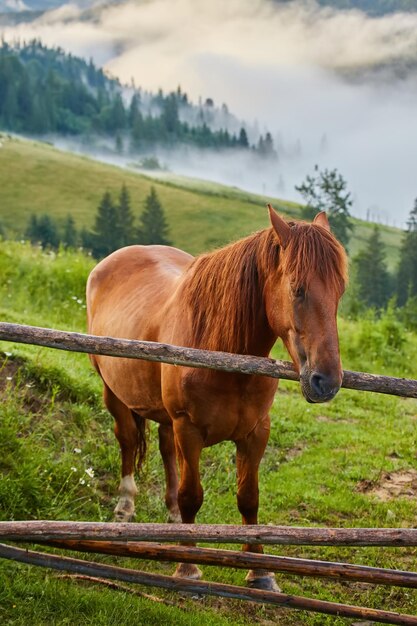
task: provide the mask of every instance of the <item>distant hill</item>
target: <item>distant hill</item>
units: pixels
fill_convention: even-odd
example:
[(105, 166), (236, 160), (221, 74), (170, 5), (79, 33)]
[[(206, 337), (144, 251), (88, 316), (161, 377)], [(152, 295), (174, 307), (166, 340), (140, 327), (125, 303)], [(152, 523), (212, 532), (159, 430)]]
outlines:
[[(377, 16), (397, 12), (413, 12), (417, 11), (417, 4), (416, 0), (315, 0), (319, 5), (332, 7), (341, 10), (358, 9), (372, 16)], [(291, 3), (297, 0), (274, 0), (279, 3)]]
[[(359, 9), (371, 15), (379, 15), (401, 11), (417, 11), (416, 0), (316, 0), (317, 3), (324, 6), (330, 6), (339, 9)], [(13, 13), (50, 10), (69, 3), (69, 0), (0, 0), (0, 13)], [(87, 8), (98, 3), (94, 0), (77, 0), (78, 6)], [(280, 3), (288, 3), (293, 2), (296, 0), (274, 0)], [(117, 4), (117, 2), (108, 2), (105, 4)]]
[(318, 0), (319, 4), (326, 6), (331, 6), (338, 9), (358, 9), (375, 16), (384, 14), (404, 11), (405, 12), (413, 12), (417, 11), (417, 5), (416, 0)]
[[(0, 0), (0, 12), (44, 11), (56, 8), (65, 4), (69, 3), (69, 0)], [(80, 6), (88, 6), (94, 3), (94, 0), (78, 0), (77, 3)]]
[[(104, 192), (109, 191), (115, 198), (124, 182), (130, 191), (133, 209), (137, 217), (142, 210), (145, 198), (152, 184), (155, 188), (165, 210), (174, 245), (195, 254), (228, 243), (268, 225), (265, 203), (270, 200), (275, 208), (288, 217), (300, 217), (300, 205), (279, 199), (252, 194), (233, 188), (172, 175), (164, 180), (148, 177), (134, 171), (104, 164), (94, 160), (58, 150), (48, 144), (9, 137), (4, 135), (0, 137), (0, 221), (9, 237), (21, 237), (25, 230), (30, 214), (48, 213), (62, 224), (69, 213), (73, 216), (78, 228), (91, 228), (97, 207)], [(397, 264), (402, 234), (401, 230), (380, 225), (381, 237), (386, 247), (388, 264), (392, 270)], [(352, 257), (365, 246), (372, 232), (374, 224), (354, 219), (355, 230), (349, 246)]]

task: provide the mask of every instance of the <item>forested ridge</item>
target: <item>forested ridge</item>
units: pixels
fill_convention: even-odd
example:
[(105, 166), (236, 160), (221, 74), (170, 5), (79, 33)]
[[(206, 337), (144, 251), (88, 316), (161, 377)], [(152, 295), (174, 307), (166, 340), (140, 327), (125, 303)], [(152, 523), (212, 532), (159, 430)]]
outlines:
[(203, 148), (226, 149), (231, 148), (252, 149), (263, 156), (275, 156), (271, 134), (266, 131), (265, 136), (256, 134), (251, 145), (245, 128), (228, 110), (224, 103), (219, 110), (210, 98), (196, 105), (190, 102), (187, 95), (179, 88), (174, 92), (164, 94), (161, 89), (155, 95), (134, 86), (124, 86), (117, 80), (108, 76), (93, 63), (66, 53), (60, 49), (50, 49), (38, 41), (22, 44), (11, 45), (3, 41), (0, 50), (0, 129), (37, 136), (50, 134), (71, 135), (103, 135), (112, 139), (117, 150), (141, 151), (156, 145), (167, 145), (190, 144)]

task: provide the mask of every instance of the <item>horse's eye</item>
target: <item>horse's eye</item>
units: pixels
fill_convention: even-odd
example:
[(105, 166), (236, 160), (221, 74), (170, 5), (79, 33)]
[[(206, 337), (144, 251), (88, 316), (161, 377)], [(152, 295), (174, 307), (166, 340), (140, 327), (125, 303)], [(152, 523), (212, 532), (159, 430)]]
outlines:
[(301, 286), (294, 290), (294, 297), (298, 299), (304, 299), (305, 297), (305, 291), (304, 287)]

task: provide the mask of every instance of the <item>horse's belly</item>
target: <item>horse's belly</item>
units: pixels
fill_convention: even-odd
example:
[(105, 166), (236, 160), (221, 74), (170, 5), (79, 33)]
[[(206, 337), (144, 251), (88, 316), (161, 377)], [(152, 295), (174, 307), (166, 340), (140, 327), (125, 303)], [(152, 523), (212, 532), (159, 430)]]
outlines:
[(99, 364), (100, 374), (104, 382), (125, 405), (143, 417), (161, 423), (171, 423), (162, 401), (160, 379), (160, 365), (156, 363), (134, 361), (130, 359), (116, 359), (109, 357), (100, 357)]

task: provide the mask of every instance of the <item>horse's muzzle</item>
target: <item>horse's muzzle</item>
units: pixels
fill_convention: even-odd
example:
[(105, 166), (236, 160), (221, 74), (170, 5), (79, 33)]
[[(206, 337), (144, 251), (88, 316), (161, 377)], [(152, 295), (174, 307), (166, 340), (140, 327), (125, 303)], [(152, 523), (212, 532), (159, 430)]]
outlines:
[(333, 399), (339, 390), (341, 385), (340, 376), (328, 375), (315, 371), (312, 372), (306, 368), (302, 368), (300, 375), (300, 382), (303, 394), (306, 400), (311, 403), (318, 403), (327, 402)]

